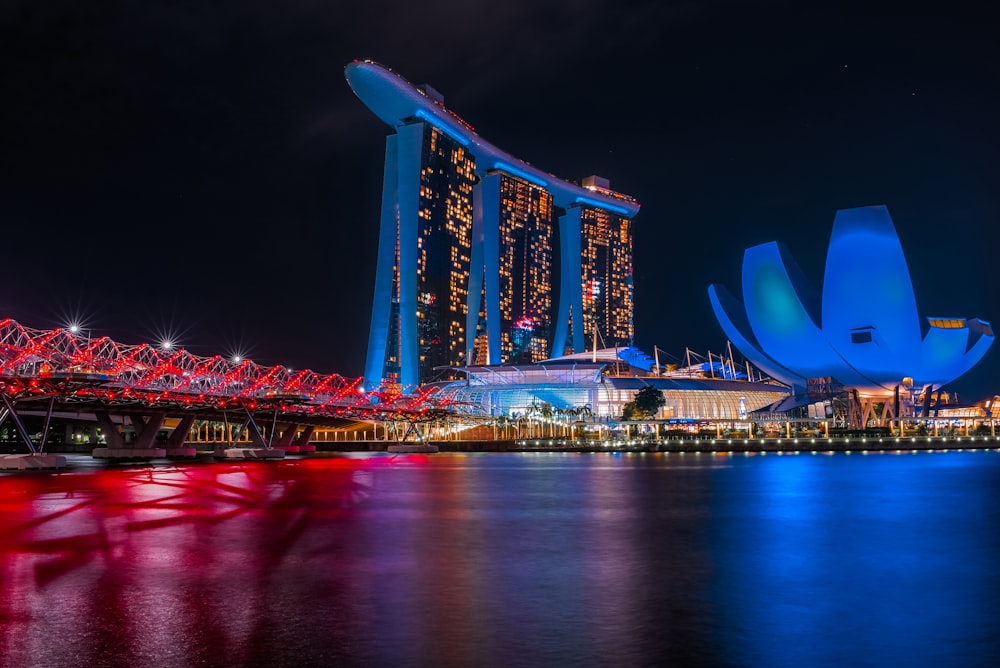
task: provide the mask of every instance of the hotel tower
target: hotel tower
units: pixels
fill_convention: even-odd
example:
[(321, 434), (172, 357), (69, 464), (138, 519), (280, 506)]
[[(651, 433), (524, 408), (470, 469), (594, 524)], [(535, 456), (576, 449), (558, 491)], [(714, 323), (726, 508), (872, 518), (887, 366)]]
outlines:
[(612, 191), (604, 178), (589, 177), (580, 184), (564, 181), (524, 163), (483, 140), (470, 125), (443, 106), (443, 97), (429, 86), (416, 87), (388, 69), (367, 61), (348, 64), (345, 77), (358, 97), (394, 131), (387, 137), (374, 301), (365, 372), (365, 388), (391, 383), (405, 391), (419, 384), (456, 377), (451, 368), (473, 365), (530, 363), (584, 349), (596, 338), (602, 347), (630, 345), (633, 335), (632, 241), (631, 220), (640, 208), (635, 199)]

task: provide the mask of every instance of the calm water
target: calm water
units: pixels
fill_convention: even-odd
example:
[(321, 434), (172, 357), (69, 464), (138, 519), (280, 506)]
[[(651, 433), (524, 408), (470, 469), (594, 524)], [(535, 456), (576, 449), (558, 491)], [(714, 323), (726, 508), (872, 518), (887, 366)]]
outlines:
[(681, 666), (1000, 666), (1000, 452), (927, 454), (756, 456), (558, 454), (442, 454), (430, 456), (342, 456), (264, 463), (104, 468), (90, 463), (60, 474), (0, 474), (0, 666)]

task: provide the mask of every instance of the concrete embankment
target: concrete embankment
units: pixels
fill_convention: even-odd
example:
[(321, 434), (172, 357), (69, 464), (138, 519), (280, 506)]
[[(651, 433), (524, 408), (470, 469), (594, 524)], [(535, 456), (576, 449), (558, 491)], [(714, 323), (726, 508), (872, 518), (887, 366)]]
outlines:
[(66, 466), (67, 460), (65, 456), (56, 454), (33, 453), (31, 454), (16, 454), (0, 456), (0, 470), (17, 471), (37, 470), (58, 469)]
[(981, 450), (1000, 449), (1000, 439), (988, 436), (950, 437), (886, 437), (823, 438), (735, 439), (687, 439), (648, 441), (581, 441), (561, 442), (557, 440), (525, 440), (513, 442), (508, 450), (517, 451), (643, 452), (708, 453), (717, 452), (752, 453), (841, 452), (872, 452), (927, 451), (969, 449)]
[[(673, 453), (763, 453), (791, 454), (807, 452), (913, 452), (963, 450), (1000, 450), (1000, 437), (982, 436), (907, 437), (878, 436), (874, 437), (788, 438), (749, 439), (707, 438), (644, 440), (591, 440), (539, 439), (468, 441), (435, 441), (430, 443), (440, 452), (563, 452), (594, 453), (598, 452)], [(0, 470), (16, 470), (61, 468), (66, 465), (64, 456), (57, 455), (0, 457)], [(319, 453), (354, 452), (387, 452), (390, 445), (400, 445), (395, 442), (366, 440), (316, 444)], [(172, 454), (167, 451), (111, 453), (96, 448), (92, 453), (95, 458), (128, 461), (166, 457)], [(214, 459), (251, 458), (257, 459), (284, 458), (284, 450), (252, 452), (234, 451), (215, 451)], [(181, 459), (196, 459), (187, 452)], [(108, 456), (113, 454), (128, 455), (120, 457)]]
[[(922, 436), (910, 437), (879, 436), (875, 437), (825, 438), (722, 439), (702, 438), (658, 440), (606, 440), (524, 439), (513, 441), (433, 441), (440, 452), (621, 452), (708, 453), (719, 452), (750, 453), (839, 452), (862, 452), (929, 451), (967, 449), (983, 450), (1000, 449), (1000, 437), (978, 436), (926, 437)], [(319, 446), (320, 451), (337, 452), (370, 452), (385, 451), (391, 443), (374, 441), (342, 442), (334, 448)]]

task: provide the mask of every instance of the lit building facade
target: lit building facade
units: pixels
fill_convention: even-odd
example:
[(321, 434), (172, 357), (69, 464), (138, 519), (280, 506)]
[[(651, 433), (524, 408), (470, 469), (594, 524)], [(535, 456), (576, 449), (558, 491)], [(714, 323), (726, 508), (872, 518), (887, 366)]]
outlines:
[[(425, 138), (421, 153), (419, 218), (416, 242), (417, 248), (417, 320), (420, 378), (432, 378), (435, 369), (465, 365), (465, 330), (467, 315), (472, 233), (472, 194), (475, 164), (474, 158), (460, 145), (429, 124), (419, 123)], [(397, 262), (394, 272), (398, 285), (399, 267)]]
[(470, 313), (478, 315), (476, 329), (478, 341), (474, 342), (470, 363), (532, 363), (549, 357), (549, 340), (553, 318), (554, 207), (552, 195), (541, 187), (501, 171), (495, 171), (482, 178), (477, 190), (478, 199), (483, 209), (476, 232), (482, 239), (482, 254), (477, 254), (475, 266), (482, 269), (482, 288), (479, 293), (470, 292)]
[[(583, 327), (585, 334), (601, 333), (604, 338), (602, 347), (626, 347), (632, 345), (634, 333), (633, 318), (632, 249), (631, 222), (628, 217), (601, 209), (585, 207), (580, 210), (582, 305)], [(592, 187), (607, 187), (607, 182), (594, 184), (595, 176), (583, 182)]]
[(399, 385), (413, 378), (429, 379), (441, 375), (442, 368), (465, 365), (465, 335), (472, 239), (472, 191), (475, 181), (475, 158), (458, 143), (428, 123), (414, 122), (399, 128), (396, 134), (388, 136), (383, 187), (393, 197), (383, 199), (382, 225), (379, 245), (375, 299), (367, 365), (373, 375)]
[(633, 198), (611, 191), (606, 180), (591, 176), (582, 185), (555, 178), (485, 142), (467, 123), (443, 106), (441, 95), (429, 87), (418, 88), (379, 64), (355, 61), (344, 72), (355, 94), (380, 118), (395, 130), (387, 139), (375, 294), (365, 371), (365, 388), (374, 388), (389, 380), (405, 390), (419, 384), (454, 377), (448, 369), (474, 363), (530, 362), (585, 349), (587, 338), (597, 332), (605, 345), (629, 345), (632, 339), (631, 220), (640, 207)]
[(473, 366), (462, 369), (468, 378), (445, 387), (441, 392), (450, 393), (458, 412), (476, 416), (511, 417), (531, 415), (533, 409), (546, 405), (552, 409), (554, 416), (581, 416), (581, 409), (586, 410), (586, 418), (604, 422), (620, 420), (627, 402), (632, 401), (643, 387), (651, 386), (661, 391), (666, 401), (654, 417), (658, 420), (678, 423), (709, 422), (744, 423), (749, 421), (753, 412), (789, 397), (789, 388), (775, 383), (691, 373), (689, 369), (666, 375), (657, 375), (650, 370), (648, 357), (642, 368), (634, 367), (636, 350), (629, 348), (607, 348), (592, 353), (587, 352), (527, 365)]

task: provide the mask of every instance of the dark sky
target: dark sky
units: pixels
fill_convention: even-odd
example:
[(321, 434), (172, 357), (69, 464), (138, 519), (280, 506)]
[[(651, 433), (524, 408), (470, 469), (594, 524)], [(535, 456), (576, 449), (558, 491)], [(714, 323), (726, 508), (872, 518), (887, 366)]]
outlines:
[[(635, 222), (636, 345), (647, 350), (721, 352), (726, 341), (706, 298), (708, 284), (721, 281), (738, 295), (743, 248), (766, 241), (783, 240), (818, 286), (836, 209), (884, 202), (892, 215), (908, 260), (921, 316), (982, 317), (1000, 325), (1000, 293), (994, 260), (1000, 248), (1000, 25), (971, 6), (940, 2), (932, 12), (910, 4), (903, 13), (875, 2), (836, 5), (824, 3), (601, 0), (506, 2), (247, 2), (104, 2), (9, 0), (0, 5), (0, 204), (3, 258), (0, 316), (45, 329), (81, 316), (94, 333), (128, 343), (152, 342), (168, 332), (198, 356), (243, 351), (259, 362), (360, 376), (370, 316), (386, 127), (353, 95), (342, 74), (351, 59), (376, 59), (416, 84), (429, 83), (488, 141), (563, 179), (599, 174), (644, 205)], [(1000, 390), (1000, 353), (993, 349), (977, 368), (951, 385), (963, 399), (976, 400)]]

